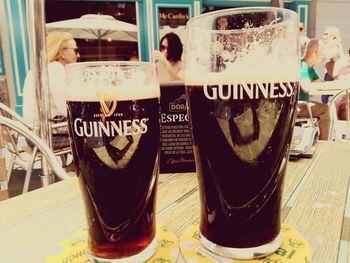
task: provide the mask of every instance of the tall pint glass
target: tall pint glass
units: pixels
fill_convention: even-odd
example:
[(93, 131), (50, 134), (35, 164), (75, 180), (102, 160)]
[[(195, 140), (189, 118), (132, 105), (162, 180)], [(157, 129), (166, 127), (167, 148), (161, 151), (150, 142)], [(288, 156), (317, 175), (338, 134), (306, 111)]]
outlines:
[(158, 173), (159, 149), (159, 86), (156, 76), (155, 66), (151, 63), (133, 62), (86, 62), (67, 65), (66, 75), (67, 89), (67, 102), (69, 126), (69, 131), (72, 142), (73, 155), (85, 208), (88, 230), (88, 252), (90, 259), (94, 262), (142, 262), (151, 256), (155, 251), (156, 246), (155, 233), (155, 203)]
[(215, 253), (226, 257), (246, 259), (264, 256), (277, 250), (282, 240), (280, 229), (280, 215), (283, 180), (288, 159), (299, 88), (299, 63), (297, 21), (297, 15), (292, 11), (276, 8), (241, 8), (209, 13), (190, 20), (187, 25), (185, 81), (196, 166), (200, 192), (200, 240), (205, 247)]

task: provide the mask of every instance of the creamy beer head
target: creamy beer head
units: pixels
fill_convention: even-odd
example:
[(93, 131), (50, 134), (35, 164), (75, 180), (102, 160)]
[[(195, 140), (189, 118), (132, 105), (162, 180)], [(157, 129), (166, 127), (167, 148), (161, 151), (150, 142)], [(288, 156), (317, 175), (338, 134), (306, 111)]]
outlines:
[(113, 62), (109, 63), (101, 62), (88, 62), (84, 63), (77, 63), (66, 65), (67, 101), (99, 101), (102, 97), (106, 99), (121, 101), (154, 98), (160, 96), (159, 86), (156, 75), (155, 65), (144, 62)]
[[(238, 82), (243, 83), (294, 81), (299, 81), (299, 58), (297, 26), (294, 12), (285, 9), (241, 8), (241, 9), (212, 12), (193, 19), (187, 24), (186, 57), (185, 81), (186, 85), (208, 85), (220, 83), (229, 84)], [(223, 17), (228, 21), (226, 29), (219, 29), (219, 23)]]

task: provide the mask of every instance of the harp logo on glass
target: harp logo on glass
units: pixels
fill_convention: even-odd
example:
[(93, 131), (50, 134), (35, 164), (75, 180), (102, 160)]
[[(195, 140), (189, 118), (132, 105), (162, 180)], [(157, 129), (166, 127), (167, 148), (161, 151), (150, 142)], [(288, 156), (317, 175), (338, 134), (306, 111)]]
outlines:
[(207, 98), (211, 100), (218, 100), (216, 99), (227, 100), (231, 99), (235, 100), (254, 99), (266, 98), (264, 99), (274, 99), (287, 97), (291, 97), (294, 92), (295, 88), (297, 87), (294, 82), (266, 83), (261, 83), (241, 83), (225, 85), (224, 84), (218, 85), (208, 85), (204, 86), (204, 93)]
[(96, 95), (100, 103), (102, 112), (105, 117), (109, 117), (113, 114), (116, 109), (117, 103), (117, 99), (115, 95), (116, 94), (101, 93), (97, 93)]

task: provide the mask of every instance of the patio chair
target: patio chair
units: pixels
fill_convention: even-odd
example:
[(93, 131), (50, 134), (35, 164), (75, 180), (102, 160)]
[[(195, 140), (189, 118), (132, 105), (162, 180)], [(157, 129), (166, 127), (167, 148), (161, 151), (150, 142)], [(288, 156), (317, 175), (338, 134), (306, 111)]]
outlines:
[(46, 159), (50, 165), (53, 171), (57, 177), (63, 180), (71, 178), (64, 170), (54, 154), (50, 148), (46, 145), (44, 141), (40, 138), (33, 132), (20, 122), (18, 121), (12, 120), (4, 116), (0, 116), (0, 123), (2, 135), (5, 143), (12, 143), (13, 134), (22, 135), (28, 140), (33, 143), (38, 150)]
[[(350, 130), (349, 109), (349, 99), (350, 87), (340, 91), (333, 96), (328, 103), (330, 108), (331, 120), (330, 132), (329, 139), (330, 141), (346, 139), (350, 139)], [(343, 97), (343, 96), (347, 96), (345, 98), (347, 116), (347, 120), (342, 120), (338, 118), (338, 109), (337, 105), (339, 102)]]
[(316, 119), (313, 117), (311, 108), (314, 104), (311, 102), (298, 100), (297, 105), (298, 108), (297, 111), (300, 111), (300, 106), (301, 108), (304, 104), (306, 106), (308, 113), (308, 117), (304, 117), (304, 118), (297, 117), (295, 122), (296, 122), (297, 125), (300, 125), (297, 123), (304, 123), (304, 125), (309, 126), (314, 128), (316, 127), (317, 119)]
[[(25, 179), (22, 192), (28, 192), (29, 186), (30, 181), (35, 162), (41, 160), (41, 152), (38, 152), (38, 146), (34, 144), (30, 146), (25, 143), (19, 136), (19, 133), (8, 129), (3, 129), (3, 135), (5, 140), (5, 146), (7, 150), (10, 154), (10, 158), (8, 160), (7, 182), (9, 182), (11, 177), (12, 171), (16, 166), (21, 168), (26, 171)], [(0, 115), (13, 120), (23, 125), (27, 129), (31, 132), (35, 134), (33, 128), (28, 124), (27, 124), (23, 118), (11, 109), (4, 104), (0, 103)], [(66, 166), (66, 155), (71, 152), (70, 147), (65, 147), (61, 148), (55, 149), (53, 151), (54, 155), (61, 156), (62, 166)], [(52, 129), (59, 129), (67, 125), (66, 121), (63, 123), (51, 124)], [(27, 141), (28, 143), (28, 139), (24, 136)]]

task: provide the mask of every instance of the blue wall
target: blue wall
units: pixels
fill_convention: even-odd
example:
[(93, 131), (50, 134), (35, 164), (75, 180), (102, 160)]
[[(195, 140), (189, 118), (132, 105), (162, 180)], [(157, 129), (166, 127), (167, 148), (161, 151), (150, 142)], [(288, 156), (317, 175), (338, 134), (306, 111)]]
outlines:
[(310, 33), (310, 4), (311, 0), (306, 0), (301, 1), (297, 0), (297, 1), (292, 2), (287, 5), (287, 8), (291, 9), (295, 11), (299, 14), (299, 21), (302, 22), (303, 22), (306, 27), (308, 34)]
[(1, 44), (0, 46), (0, 75), (5, 75), (5, 68), (3, 59), (3, 55), (1, 47)]
[(139, 54), (141, 54), (141, 60), (144, 61), (150, 61), (149, 52), (150, 46), (149, 48), (148, 37), (149, 34), (147, 24), (148, 24), (147, 19), (148, 21), (147, 12), (147, 4), (146, 0), (141, 0), (139, 1), (138, 2), (139, 11), (138, 18), (139, 34), (140, 40), (140, 45), (141, 51), (140, 49)]
[(4, 1), (5, 13), (5, 17), (7, 32), (8, 43), (10, 54), (8, 54), (10, 61), (13, 80), (15, 98), (16, 106), (16, 111), (21, 114), (22, 112), (22, 89), (27, 72), (30, 66), (29, 57), (29, 46), (27, 26), (26, 11), (26, 7), (25, 0), (12, 0), (8, 1)]

